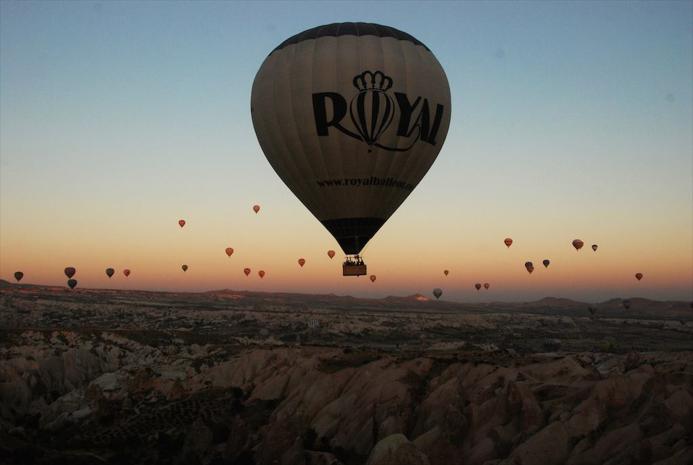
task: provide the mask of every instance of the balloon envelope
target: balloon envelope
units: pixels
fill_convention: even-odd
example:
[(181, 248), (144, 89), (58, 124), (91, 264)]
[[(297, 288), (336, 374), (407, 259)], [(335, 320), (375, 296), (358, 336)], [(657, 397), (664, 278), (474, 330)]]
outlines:
[(444, 275), (447, 276), (449, 275), (449, 270), (444, 270)]
[(332, 259), (335, 255), (335, 251), (333, 250), (328, 250), (327, 254), (330, 259)]
[(302, 267), (304, 266), (305, 262), (306, 262), (304, 258), (299, 258), (298, 260), (298, 264)]
[(505, 244), (508, 248), (512, 245), (513, 241), (511, 238), (507, 238), (503, 240)]
[(184, 219), (180, 219), (178, 222), (178, 223), (181, 228), (185, 226), (186, 222)]
[(534, 271), (533, 263), (528, 261), (529, 262), (525, 262), (525, 267), (530, 274)]
[(253, 84), (251, 96), (251, 114), (258, 141), (269, 163), (286, 185), (335, 238), (345, 254), (358, 254), (419, 183), (434, 162), (444, 143), (449, 127), (451, 111), (450, 89), (444, 70), (431, 51), (411, 35), (391, 27), (366, 23), (336, 23), (310, 29), (287, 39), (271, 52), (260, 67)]
[(547, 269), (550, 264), (550, 260), (546, 259), (545, 258), (542, 262), (542, 263)]
[(64, 270), (65, 275), (69, 278), (72, 278), (76, 273), (76, 269), (73, 267), (66, 267)]
[(106, 275), (110, 278), (114, 275), (115, 271), (113, 268), (107, 268), (105, 271)]
[(249, 268), (244, 268), (243, 273), (247, 276), (251, 273), (251, 269)]
[(490, 284), (488, 283), (484, 283), (484, 287), (487, 291), (490, 288)]
[(594, 244), (591, 246), (592, 250), (596, 252), (598, 248), (598, 245), (596, 244)]
[(225, 250), (225, 252), (229, 258), (234, 252), (234, 249), (230, 247), (227, 247)]
[(123, 275), (124, 273), (125, 277), (128, 277), (131, 273), (132, 272), (128, 269), (124, 269), (123, 271)]
[(264, 278), (265, 274), (265, 271), (261, 270), (258, 273), (258, 274), (260, 278)]
[(183, 264), (181, 267), (181, 268), (185, 273), (188, 269), (188, 265), (187, 264)]
[(20, 271), (18, 271), (14, 273), (14, 276), (17, 282), (21, 281), (24, 275), (24, 273)]
[(261, 207), (259, 205), (255, 205), (252, 207), (254, 212), (257, 214), (260, 210)]
[(642, 279), (643, 278), (643, 274), (641, 273), (636, 273), (635, 276), (638, 281)]
[(370, 275), (370, 280), (371, 282), (375, 282), (376, 280), (376, 276), (374, 275)]
[(69, 279), (67, 282), (67, 283), (70, 288), (70, 289), (74, 289), (78, 283), (77, 280), (73, 279)]
[(477, 283), (473, 286), (477, 289), (475, 290), (480, 290), (482, 286), (481, 283)]
[(432, 293), (437, 298), (435, 299), (439, 299), (441, 296), (443, 292), (442, 289), (438, 288), (435, 288)]
[(583, 241), (579, 239), (576, 239), (572, 241), (572, 243), (573, 247), (578, 251), (583, 247), (584, 243)]

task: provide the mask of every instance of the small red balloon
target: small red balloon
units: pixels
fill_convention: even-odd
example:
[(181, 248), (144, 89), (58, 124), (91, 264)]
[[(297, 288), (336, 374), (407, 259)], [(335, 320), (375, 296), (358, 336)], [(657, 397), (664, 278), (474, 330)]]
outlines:
[(181, 228), (185, 226), (186, 222), (184, 219), (180, 219), (178, 222), (178, 223)]

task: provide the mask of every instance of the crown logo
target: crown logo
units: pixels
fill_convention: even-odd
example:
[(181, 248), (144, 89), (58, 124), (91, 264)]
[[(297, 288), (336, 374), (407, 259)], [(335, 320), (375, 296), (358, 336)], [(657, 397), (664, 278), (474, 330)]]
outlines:
[(373, 72), (369, 71), (365, 71), (362, 73), (354, 77), (353, 81), (353, 85), (361, 92), (369, 91), (384, 92), (390, 89), (393, 83), (392, 79), (380, 71)]

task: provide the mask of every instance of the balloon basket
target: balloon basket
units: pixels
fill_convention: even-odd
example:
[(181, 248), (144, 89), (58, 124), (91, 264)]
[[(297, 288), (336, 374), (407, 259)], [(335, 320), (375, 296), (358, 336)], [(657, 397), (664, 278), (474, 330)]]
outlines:
[(367, 274), (367, 267), (359, 255), (352, 257), (348, 256), (345, 260), (343, 264), (343, 276), (359, 276)]

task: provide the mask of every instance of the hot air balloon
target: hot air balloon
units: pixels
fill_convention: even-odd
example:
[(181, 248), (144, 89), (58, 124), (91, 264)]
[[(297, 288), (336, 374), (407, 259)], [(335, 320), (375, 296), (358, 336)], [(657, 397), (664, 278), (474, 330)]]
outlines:
[(481, 283), (477, 283), (473, 286), (475, 287), (477, 291), (481, 289), (482, 286)]
[(261, 207), (258, 205), (254, 205), (252, 208), (255, 213), (257, 214), (260, 210)]
[(230, 247), (227, 247), (225, 250), (225, 252), (229, 258), (234, 252), (234, 249)]
[(443, 292), (442, 289), (438, 288), (434, 288), (432, 292), (434, 296), (438, 299), (440, 298)]
[(526, 261), (524, 266), (530, 274), (534, 271), (533, 263), (529, 261)]
[(643, 274), (641, 273), (636, 273), (635, 276), (638, 281), (639, 281), (643, 278)]
[(124, 273), (125, 277), (128, 277), (131, 273), (132, 272), (128, 269), (124, 269), (123, 271), (123, 275)]
[(184, 219), (180, 219), (178, 222), (179, 225), (182, 229), (185, 226), (186, 222)]
[(487, 291), (490, 288), (490, 284), (488, 283), (484, 283), (484, 287)]
[(17, 282), (21, 281), (24, 275), (24, 273), (20, 271), (18, 271), (14, 273), (14, 276)]
[(593, 244), (591, 247), (594, 252), (596, 252), (598, 248), (598, 245), (597, 244)]
[(72, 278), (76, 273), (76, 269), (73, 267), (66, 267), (64, 270), (65, 275), (69, 278)]
[(297, 261), (301, 268), (302, 267), (303, 267), (305, 263), (306, 262), (304, 258), (299, 258), (298, 261)]
[(370, 275), (370, 280), (371, 282), (375, 282), (376, 280), (376, 275)]
[(333, 250), (328, 250), (327, 253), (328, 256), (331, 260), (335, 255), (335, 251)]
[(443, 271), (444, 275), (447, 276), (449, 275), (449, 269), (448, 271), (447, 269)]
[(631, 304), (630, 300), (626, 300), (628, 299), (622, 301), (622, 305), (623, 305), (625, 309), (629, 309), (631, 305)]
[(261, 270), (257, 272), (259, 273), (258, 274), (261, 279), (264, 278), (265, 274), (265, 271)]
[(572, 243), (573, 247), (578, 251), (583, 247), (584, 243), (583, 241), (579, 239), (576, 239), (572, 241)]
[(251, 99), (251, 114), (256, 135), (267, 160), (286, 185), (335, 238), (347, 257), (343, 265), (343, 275), (350, 276), (366, 275), (366, 267), (359, 255), (369, 241), (404, 201), (428, 171), (443, 146), (449, 127), (451, 110), (450, 91), (445, 72), (431, 51), (414, 37), (391, 27), (365, 23), (337, 23), (310, 29), (286, 40), (273, 50), (261, 65), (253, 83)]
[(243, 273), (247, 276), (251, 273), (251, 269), (249, 268), (244, 268)]
[(505, 245), (509, 248), (512, 245), (513, 241), (511, 238), (505, 238), (504, 241)]
[(70, 289), (74, 289), (78, 283), (77, 280), (73, 279), (69, 279), (67, 282), (67, 283), (70, 288)]
[(181, 267), (181, 269), (185, 272), (187, 271), (189, 267), (188, 266), (187, 264), (183, 264)]
[(110, 278), (114, 275), (115, 271), (113, 268), (107, 268), (105, 271), (106, 275)]
[(546, 259), (545, 258), (542, 262), (542, 263), (547, 269), (550, 264), (550, 260)]

